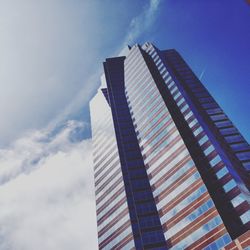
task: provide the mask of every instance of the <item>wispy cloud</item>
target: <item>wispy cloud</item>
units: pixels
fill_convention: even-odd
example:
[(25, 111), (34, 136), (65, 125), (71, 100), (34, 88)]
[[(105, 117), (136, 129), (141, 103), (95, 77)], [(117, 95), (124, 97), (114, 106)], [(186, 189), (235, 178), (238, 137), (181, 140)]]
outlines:
[(28, 135), (16, 141), (10, 148), (0, 151), (0, 162), (1, 168), (0, 177), (1, 181), (0, 186), (0, 204), (1, 208), (0, 217), (0, 249), (8, 250), (22, 250), (47, 249), (45, 250), (93, 249), (97, 248), (94, 198), (92, 168), (91, 145), (89, 140), (79, 141), (75, 141), (76, 134), (83, 129), (85, 125), (76, 121), (70, 121), (55, 135), (51, 136), (51, 131), (34, 131)]
[(151, 27), (154, 22), (157, 15), (158, 8), (161, 2), (161, 0), (150, 0), (148, 4), (145, 7), (144, 5), (144, 9), (141, 13), (141, 14), (135, 17), (131, 20), (128, 33), (125, 39), (125, 44), (127, 44), (134, 43), (139, 36), (145, 32)]
[(205, 66), (201, 73), (199, 77), (199, 80), (203, 80), (202, 79), (206, 71), (206, 67)]

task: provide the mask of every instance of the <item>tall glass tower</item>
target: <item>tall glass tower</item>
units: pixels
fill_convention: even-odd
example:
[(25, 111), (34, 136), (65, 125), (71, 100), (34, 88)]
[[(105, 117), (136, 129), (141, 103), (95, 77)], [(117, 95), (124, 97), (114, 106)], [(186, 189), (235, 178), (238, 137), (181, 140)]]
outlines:
[(215, 249), (250, 249), (250, 180), (249, 176), (250, 166), (250, 147), (240, 133), (182, 58), (176, 50), (159, 50), (149, 42), (141, 46), (137, 44), (129, 48), (123, 56), (105, 59), (102, 85), (90, 104), (93, 144), (94, 170), (99, 248), (102, 249)]

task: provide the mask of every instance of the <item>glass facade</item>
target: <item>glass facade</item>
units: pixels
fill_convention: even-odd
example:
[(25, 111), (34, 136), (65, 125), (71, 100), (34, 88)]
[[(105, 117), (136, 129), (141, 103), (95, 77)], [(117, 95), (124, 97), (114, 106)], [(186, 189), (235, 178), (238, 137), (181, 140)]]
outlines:
[(90, 104), (93, 139), (98, 235), (100, 249), (218, 249), (226, 246), (245, 233), (249, 236), (250, 221), (249, 210), (249, 181), (250, 147), (202, 84), (175, 50), (160, 51), (152, 43), (146, 43), (142, 46), (136, 44), (130, 48), (125, 56), (107, 59), (104, 63), (105, 81), (104, 86), (93, 99)]
[[(115, 249), (119, 248), (134, 249), (134, 242), (131, 225), (123, 178), (122, 176), (121, 167), (115, 135), (113, 122), (110, 108), (106, 100), (103, 92), (99, 90), (97, 95), (92, 100), (90, 104), (90, 109), (95, 111), (96, 115), (91, 115), (93, 149), (94, 170), (97, 217), (98, 241), (100, 249)], [(98, 111), (101, 106), (101, 110), (99, 113)]]

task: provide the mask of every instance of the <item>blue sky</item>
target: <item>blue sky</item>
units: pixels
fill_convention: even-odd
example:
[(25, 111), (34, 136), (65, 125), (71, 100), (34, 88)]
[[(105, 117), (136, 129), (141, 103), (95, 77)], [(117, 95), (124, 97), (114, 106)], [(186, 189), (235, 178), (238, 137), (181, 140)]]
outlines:
[(116, 56), (125, 44), (152, 42), (161, 49), (176, 48), (199, 77), (203, 73), (202, 81), (246, 138), (250, 141), (250, 134), (248, 129), (250, 102), (249, 98), (250, 86), (250, 66), (249, 62), (250, 40), (250, 6), (243, 0), (200, 1), (152, 0), (101, 0), (77, 0), (73, 1), (59, 0), (45, 0), (41, 1), (29, 0), (0, 1), (0, 25), (1, 29), (0, 48), (0, 194), (0, 239), (0, 250), (40, 250), (97, 249), (91, 149), (88, 102), (96, 92), (100, 84), (99, 78), (102, 72), (102, 63), (106, 57)]
[[(137, 42), (142, 44), (146, 41), (152, 42), (161, 49), (174, 48), (179, 51), (188, 64), (198, 77), (202, 77), (202, 82), (214, 97), (247, 140), (250, 141), (250, 134), (249, 130), (250, 118), (249, 112), (250, 106), (250, 57), (248, 52), (250, 51), (250, 6), (244, 1), (223, 0), (221, 1), (179, 1), (169, 0), (167, 1), (161, 1), (153, 24), (144, 32), (140, 32), (136, 38), (129, 41), (129, 45)], [(135, 3), (141, 2), (142, 7), (145, 1), (138, 1)], [(113, 55), (112, 51), (108, 56)], [(86, 114), (89, 111), (85, 110)]]
[(225, 0), (217, 1), (178, 1), (170, 0), (168, 1), (163, 1), (160, 10), (159, 15), (155, 24), (156, 30), (152, 32), (152, 40), (161, 48), (175, 48), (182, 54), (184, 58), (198, 76), (204, 71), (202, 81), (224, 110), (247, 139), (250, 142), (250, 134), (249, 130), (250, 118), (249, 112), (250, 106), (250, 55), (250, 6), (244, 1)]

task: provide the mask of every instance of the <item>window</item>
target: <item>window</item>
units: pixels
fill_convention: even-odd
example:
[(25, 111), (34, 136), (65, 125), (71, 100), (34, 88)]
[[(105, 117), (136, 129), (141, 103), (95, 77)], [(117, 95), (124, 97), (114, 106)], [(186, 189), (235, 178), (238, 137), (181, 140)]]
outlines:
[(221, 159), (219, 155), (218, 155), (210, 161), (210, 165), (213, 167), (218, 163), (222, 160)]
[(232, 199), (231, 202), (232, 203), (234, 207), (236, 207), (245, 201), (245, 200), (242, 196), (242, 194), (239, 194), (239, 195)]
[(232, 126), (232, 125), (231, 121), (217, 121), (219, 122), (215, 122), (215, 125), (219, 128), (227, 127)]
[(234, 127), (230, 127), (232, 128), (226, 128), (220, 129), (220, 132), (224, 135), (228, 135), (238, 133), (237, 129)]
[(238, 153), (235, 155), (239, 158), (237, 159), (244, 160), (250, 160), (250, 152), (241, 152), (243, 153)]
[(248, 223), (250, 220), (250, 210), (248, 210), (248, 211), (241, 215), (240, 217), (243, 223), (244, 224)]
[(234, 143), (238, 142), (243, 141), (243, 140), (242, 136), (238, 135), (234, 135), (230, 136), (226, 136), (225, 138), (228, 143)]
[(208, 142), (208, 138), (207, 135), (205, 135), (198, 141), (199, 145), (203, 145), (207, 140)]
[(225, 114), (221, 114), (219, 115), (215, 115), (211, 116), (211, 119), (214, 121), (223, 120), (227, 119), (226, 115)]
[(241, 151), (246, 150), (244, 151), (249, 150), (250, 150), (250, 149), (249, 145), (245, 142), (244, 143), (232, 144), (231, 147), (234, 151)]
[(204, 149), (204, 154), (207, 156), (209, 154), (214, 150), (215, 150), (214, 146), (212, 145), (210, 145), (205, 151)]
[(236, 183), (233, 179), (231, 180), (224, 185), (223, 188), (225, 191), (226, 192), (228, 192), (238, 185)]
[(226, 167), (223, 167), (223, 168), (219, 170), (216, 174), (216, 175), (218, 178), (219, 179), (226, 175), (228, 172), (229, 174), (229, 172)]

